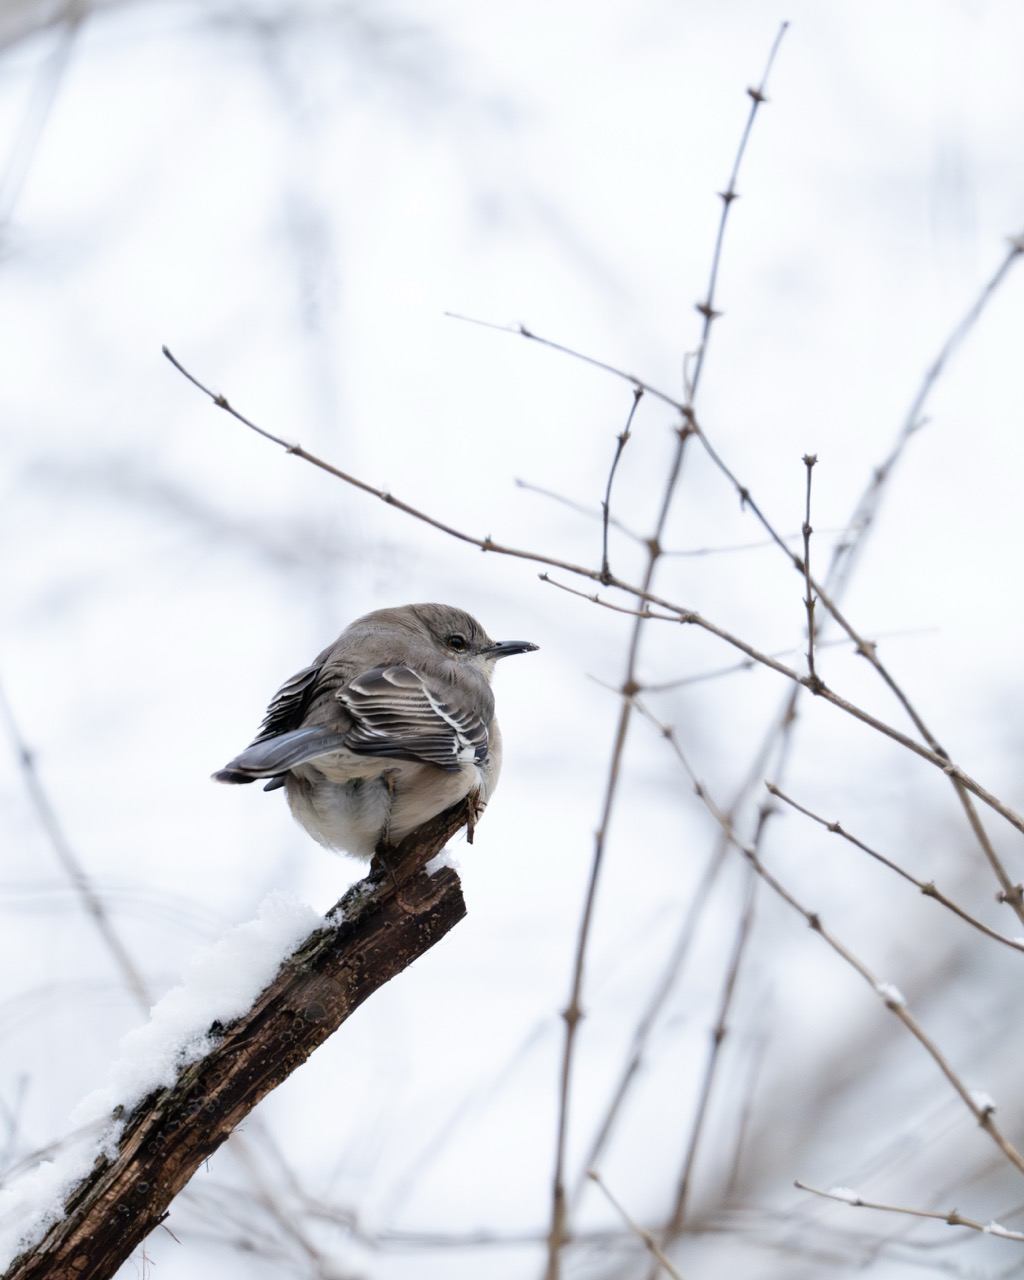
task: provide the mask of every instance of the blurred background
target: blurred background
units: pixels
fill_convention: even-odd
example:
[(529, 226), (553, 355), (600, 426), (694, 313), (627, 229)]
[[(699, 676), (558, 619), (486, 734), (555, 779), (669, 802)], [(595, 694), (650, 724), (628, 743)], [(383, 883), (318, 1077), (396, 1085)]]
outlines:
[[(181, 976), (188, 958), (282, 888), (325, 911), (364, 868), (318, 849), (291, 821), (281, 795), (213, 786), (208, 776), (250, 740), (272, 692), (363, 611), (423, 599), (464, 606), (493, 634), (542, 646), (497, 672), (505, 773), (472, 847), (457, 845), (470, 916), (434, 950), (377, 995), (251, 1117), (244, 1152), (221, 1148), (123, 1276), (461, 1280), (544, 1275), (566, 1004), (634, 621), (543, 584), (531, 562), (480, 553), (315, 470), (220, 413), (161, 356), (161, 346), (260, 425), (471, 534), (599, 568), (601, 502), (632, 384), (532, 342), (446, 316), (449, 312), (537, 332), (683, 397), (685, 357), (697, 347), (723, 192), (771, 45), (789, 19), (731, 209), (696, 413), (710, 441), (798, 554), (808, 453), (815, 453), (811, 562), (823, 572), (944, 343), (1024, 230), (1024, 10), (1011, 0), (815, 2), (620, 0), (482, 6), (462, 0), (4, 3), (0, 7), (0, 677), (6, 710), (0, 752), (0, 1158), (10, 1170), (63, 1137), (76, 1101), (102, 1084), (120, 1039)], [(1021, 1244), (809, 1197), (793, 1181), (1024, 1229), (1024, 1184), (879, 997), (776, 897), (755, 887), (657, 728), (636, 716), (629, 730), (587, 954), (567, 1132), (573, 1238), (562, 1254), (564, 1277), (646, 1277), (650, 1258), (598, 1187), (582, 1178), (591, 1160), (631, 1217), (657, 1233), (686, 1201), (670, 1253), (685, 1276), (1024, 1276)], [(841, 600), (953, 759), (1011, 806), (1021, 809), (1024, 279), (1012, 269), (931, 390)], [(696, 628), (645, 623), (637, 670), (651, 712), (668, 725), (711, 796), (752, 840), (769, 777), (1008, 936), (1024, 932), (1006, 906), (948, 783), (937, 770), (821, 701), (801, 698), (791, 736), (759, 754), (791, 687)], [(967, 1086), (990, 1093), (1009, 1139), (1022, 1143), (1020, 954), (984, 937), (891, 872), (789, 809), (763, 825), (764, 862), (879, 978), (898, 987)], [(694, 441), (688, 443), (655, 589), (804, 672), (804, 582)], [(611, 569), (637, 583), (674, 448), (678, 414), (649, 396), (640, 403), (612, 491)], [(910, 721), (852, 645), (821, 647), (817, 671), (836, 691), (910, 734)], [(664, 987), (607, 1144), (593, 1148), (654, 997)], [(982, 816), (1014, 882), (1022, 879), (1021, 835), (986, 810)], [(118, 961), (82, 894), (86, 884), (123, 949)], [(709, 1045), (732, 989), (707, 1107)]]

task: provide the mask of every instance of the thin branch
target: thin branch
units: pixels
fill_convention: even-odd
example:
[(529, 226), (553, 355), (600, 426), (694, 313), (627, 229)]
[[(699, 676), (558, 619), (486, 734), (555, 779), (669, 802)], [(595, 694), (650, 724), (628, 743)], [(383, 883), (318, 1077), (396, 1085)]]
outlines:
[(1024, 952), (1024, 941), (1009, 938), (988, 926), (965, 910), (937, 888), (934, 882), (920, 880), (903, 867), (865, 843), (844, 829), (838, 821), (829, 821), (804, 806), (788, 795), (772, 782), (766, 780), (765, 785), (770, 794), (832, 833), (840, 836), (845, 840), (916, 887), (923, 895), (933, 899), (948, 909), (959, 918), (986, 936), (1016, 951)]
[(830, 592), (837, 596), (842, 593), (853, 570), (856, 555), (862, 548), (877, 516), (884, 487), (912, 437), (927, 423), (924, 414), (925, 406), (941, 376), (954, 355), (970, 334), (1014, 265), (1024, 252), (1024, 232), (1012, 238), (1002, 262), (964, 315), (955, 326), (925, 374), (888, 456), (876, 467), (848, 525), (852, 537), (836, 547), (827, 575)]
[(722, 207), (711, 264), (710, 278), (705, 300), (695, 307), (703, 318), (703, 331), (690, 376), (686, 379), (686, 404), (692, 406), (695, 400), (706, 356), (708, 342), (713, 322), (722, 313), (716, 310), (718, 278), (727, 223), (733, 201), (738, 197), (736, 184), (756, 117), (761, 106), (767, 102), (766, 93), (768, 79), (789, 24), (785, 20), (780, 26), (768, 55), (759, 85), (747, 89), (751, 104), (726, 188), (719, 196), (722, 202)]
[(608, 549), (611, 492), (616, 471), (625, 446), (631, 437), (631, 426), (643, 393), (642, 388), (636, 387), (633, 394), (633, 402), (624, 428), (617, 438), (617, 446), (609, 472), (605, 494), (602, 504), (602, 557), (601, 580), (607, 582), (611, 580)]
[(794, 1186), (813, 1195), (839, 1203), (891, 1213), (940, 1221), (950, 1226), (966, 1228), (984, 1234), (1024, 1243), (1024, 1233), (1008, 1229), (993, 1221), (986, 1224), (966, 1217), (954, 1209), (947, 1212), (939, 1212), (866, 1200), (851, 1190), (843, 1188), (827, 1190), (819, 1189), (795, 1179)]
[[(661, 553), (664, 558), (697, 559), (715, 556), (739, 554), (766, 549), (776, 545), (771, 538), (763, 538), (744, 542), (686, 548), (663, 548)], [(578, 501), (558, 492), (518, 477), (513, 482), (516, 488), (548, 499), (590, 519), (603, 520), (602, 508)], [(645, 543), (646, 539), (619, 519), (613, 517), (608, 520), (609, 525), (637, 544)], [(815, 531), (819, 534), (838, 535), (848, 532), (845, 528), (828, 528)], [(782, 536), (785, 542), (800, 542), (803, 533), (797, 532)]]
[[(539, 578), (563, 591), (617, 612), (632, 613), (642, 620), (647, 618), (697, 626), (723, 640), (761, 665), (765, 666), (862, 722), (935, 766), (952, 779), (955, 784), (974, 795), (1019, 831), (1024, 832), (1024, 818), (1006, 805), (942, 753), (924, 745), (837, 694), (819, 680), (813, 686), (808, 678), (692, 611), (684, 610), (649, 592), (644, 592), (644, 598), (676, 613), (674, 617), (648, 609), (632, 610), (608, 602), (595, 593), (587, 594), (542, 574)], [(1021, 897), (1021, 886), (1014, 886), (1003, 870), (1000, 879), (1004, 886), (1002, 898), (1016, 907)]]
[[(666, 693), (697, 684), (706, 683), (723, 677), (753, 670), (758, 664), (752, 659), (748, 658), (727, 666), (704, 671), (670, 680), (654, 682), (644, 682), (638, 687), (638, 692), (647, 693)], [(877, 633), (880, 637), (887, 638), (927, 633), (931, 628), (894, 630)], [(824, 641), (818, 640), (816, 646), (817, 650), (850, 644), (849, 639), (844, 636)], [(796, 653), (797, 649), (791, 646), (782, 649), (771, 651), (769, 657), (781, 659)]]
[[(608, 772), (600, 824), (595, 835), (593, 855), (577, 934), (569, 1001), (563, 1013), (565, 1028), (559, 1078), (554, 1172), (552, 1184), (552, 1210), (547, 1242), (546, 1280), (560, 1280), (561, 1251), (568, 1238), (568, 1210), (565, 1181), (569, 1111), (575, 1043), (582, 1012), (581, 999), (587, 948), (614, 800), (616, 795), (630, 717), (628, 699), (622, 699)], [(627, 681), (634, 668), (638, 648), (641, 620), (637, 618), (632, 635), (627, 667)]]
[(0, 229), (6, 229), (12, 223), (20, 197), (38, 151), (41, 139), (63, 83), (77, 38), (87, 16), (87, 7), (78, 0), (69, 0), (59, 21), (60, 27), (50, 54), (40, 68), (23, 116), (15, 132), (4, 172), (0, 178)]
[[(224, 395), (213, 391), (181, 364), (165, 345), (161, 349), (169, 362), (190, 382), (211, 400), (213, 404), (259, 435), (327, 474), (382, 501), (409, 516), (457, 540), (487, 552), (547, 565), (598, 582), (602, 581), (600, 569), (592, 569), (533, 551), (499, 544), (489, 537), (480, 538), (458, 529), (403, 501), (387, 491), (379, 489), (311, 453), (298, 443), (292, 443), (260, 426), (237, 410)], [(643, 596), (644, 588), (613, 579), (607, 584), (631, 594)]]
[[(721, 840), (711, 855), (693, 895), (664, 970), (635, 1027), (628, 1054), (584, 1162), (584, 1169), (588, 1171), (594, 1168), (604, 1153), (634, 1081), (638, 1077), (652, 1030), (679, 978), (690, 949), (700, 918), (725, 859), (727, 844)], [(584, 1173), (573, 1196), (574, 1207), (578, 1201), (588, 1175)]]
[(806, 496), (805, 517), (802, 527), (803, 545), (804, 555), (803, 559), (806, 593), (804, 602), (807, 614), (808, 640), (807, 658), (809, 675), (812, 680), (816, 680), (814, 655), (815, 633), (815, 621), (814, 614), (815, 602), (810, 569), (810, 543), (812, 528), (810, 521), (811, 511), (811, 492), (813, 468), (817, 462), (817, 456), (813, 454), (804, 454), (803, 459), (806, 470)]
[(655, 1270), (662, 1269), (674, 1280), (682, 1280), (681, 1276), (652, 1235), (638, 1224), (612, 1194), (596, 1169), (590, 1169), (587, 1176), (597, 1185), (611, 1204), (619, 1214), (630, 1231), (639, 1238), (654, 1258), (656, 1265)]
[(752, 844), (743, 840), (734, 832), (729, 816), (716, 806), (704, 784), (700, 782), (680, 746), (674, 728), (660, 724), (660, 733), (669, 743), (698, 795), (711, 815), (726, 833), (731, 843), (748, 861), (760, 877), (778, 897), (803, 918), (807, 923), (845, 963), (862, 977), (925, 1050), (976, 1120), (1013, 1167), (1024, 1174), (1024, 1158), (995, 1123), (993, 1105), (980, 1100), (968, 1089), (942, 1052), (909, 1011), (903, 997), (895, 987), (878, 979), (869, 968), (825, 927), (819, 914), (804, 907), (796, 898), (765, 866)]
[(456, 312), (446, 311), (444, 315), (449, 318), (490, 330), (524, 338), (552, 351), (569, 356), (585, 364), (631, 383), (634, 388), (682, 413), (686, 410), (684, 403), (635, 375), (630, 374), (611, 364), (535, 333), (522, 324), (501, 324)]
[[(520, 478), (515, 478), (514, 483), (517, 488), (546, 498), (590, 519), (603, 519), (601, 508), (571, 499), (567, 496)], [(615, 518), (609, 518), (608, 523), (636, 543), (644, 543), (643, 537), (627, 527), (623, 522)]]
[[(703, 1077), (671, 1215), (664, 1230), (663, 1239), (664, 1244), (681, 1232), (685, 1222), (696, 1159), (722, 1057), (722, 1047), (728, 1032), (728, 1021), (742, 962), (751, 936), (758, 879), (752, 870), (748, 880), (742, 911), (736, 927), (732, 952), (727, 966), (719, 1004), (719, 1011), (711, 1036), (711, 1045), (705, 1065)], [(768, 811), (762, 810), (761, 822), (766, 820)]]
[(152, 1003), (152, 999), (144, 980), (116, 929), (102, 899), (93, 887), (82, 865), (64, 832), (54, 807), (39, 775), (34, 755), (22, 733), (4, 689), (0, 683), (0, 712), (5, 720), (9, 737), (14, 748), (25, 787), (40, 824), (52, 849), (79, 899), (87, 917), (91, 920), (127, 987), (142, 1010), (147, 1013)]

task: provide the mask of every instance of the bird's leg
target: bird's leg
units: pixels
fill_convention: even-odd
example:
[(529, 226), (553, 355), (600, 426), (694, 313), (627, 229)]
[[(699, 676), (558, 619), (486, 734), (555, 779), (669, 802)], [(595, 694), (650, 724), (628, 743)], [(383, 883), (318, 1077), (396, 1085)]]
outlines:
[(486, 804), (481, 800), (479, 788), (467, 796), (467, 807), (468, 811), (466, 831), (467, 844), (473, 844), (476, 822), (484, 810)]
[(388, 771), (382, 775), (387, 794), (387, 810), (385, 820), (381, 832), (379, 843), (384, 844), (390, 847), (390, 830), (396, 783), (396, 774), (392, 771)]
[(390, 828), (396, 781), (396, 776), (394, 772), (386, 772), (382, 775), (388, 799), (386, 816), (376, 848), (376, 856), (386, 868), (391, 878), (393, 886), (397, 887), (397, 881), (391, 861), (388, 855), (392, 849), (390, 838)]

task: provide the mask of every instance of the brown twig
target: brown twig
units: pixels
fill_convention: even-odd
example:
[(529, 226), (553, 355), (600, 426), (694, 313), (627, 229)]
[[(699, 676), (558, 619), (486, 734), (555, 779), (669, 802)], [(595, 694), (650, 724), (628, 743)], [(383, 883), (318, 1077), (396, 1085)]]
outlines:
[(608, 548), (611, 493), (616, 471), (624, 449), (631, 436), (631, 426), (643, 393), (642, 388), (634, 387), (633, 400), (624, 429), (617, 437), (617, 446), (609, 472), (604, 499), (601, 504), (602, 516), (602, 553), (601, 580), (608, 583), (611, 579)]
[(670, 726), (662, 725), (661, 731), (710, 814), (726, 833), (732, 845), (742, 854), (773, 893), (804, 918), (807, 923), (845, 963), (867, 982), (928, 1054), (976, 1120), (1013, 1167), (1024, 1174), (1024, 1157), (995, 1124), (993, 1107), (978, 1100), (962, 1081), (946, 1057), (909, 1011), (902, 996), (895, 987), (878, 979), (869, 968), (825, 927), (819, 914), (804, 907), (788, 889), (766, 868), (755, 847), (737, 835), (728, 816), (713, 801), (705, 785), (699, 781)]
[[(682, 1231), (685, 1223), (696, 1159), (709, 1110), (711, 1097), (721, 1061), (723, 1044), (728, 1032), (728, 1022), (741, 965), (751, 936), (758, 879), (751, 870), (747, 884), (742, 910), (736, 928), (732, 951), (727, 965), (719, 1002), (719, 1011), (712, 1031), (710, 1049), (705, 1063), (703, 1076), (671, 1213), (663, 1232), (662, 1241), (664, 1246)], [(767, 811), (762, 809), (762, 821), (767, 819)]]
[(995, 1222), (985, 1223), (966, 1217), (954, 1209), (947, 1212), (940, 1212), (867, 1200), (850, 1190), (837, 1188), (829, 1190), (819, 1189), (796, 1179), (793, 1185), (797, 1188), (819, 1197), (848, 1205), (897, 1214), (940, 1221), (950, 1226), (963, 1227), (984, 1234), (1024, 1243), (1024, 1233), (1008, 1229)]
[(1007, 937), (988, 926), (965, 910), (937, 888), (934, 882), (921, 880), (894, 861), (871, 847), (844, 829), (838, 821), (829, 821), (801, 804), (784, 792), (774, 782), (766, 781), (765, 785), (770, 794), (832, 833), (839, 836), (916, 887), (922, 894), (935, 900), (959, 918), (986, 936), (1016, 951), (1024, 952), (1024, 942)]
[(586, 1176), (598, 1186), (609, 1202), (619, 1214), (627, 1227), (644, 1245), (653, 1257), (655, 1275), (662, 1269), (674, 1280), (682, 1280), (682, 1278), (651, 1233), (640, 1226), (629, 1214), (608, 1188), (596, 1169), (590, 1168)]
[[(691, 899), (664, 970), (636, 1024), (627, 1056), (584, 1161), (584, 1171), (593, 1169), (604, 1153), (629, 1094), (630, 1090), (640, 1071), (651, 1033), (670, 995), (677, 984), (710, 893), (724, 863), (727, 850), (726, 842), (720, 841), (708, 861)], [(573, 1196), (574, 1206), (580, 1197), (588, 1175), (585, 1171)]]
[[(674, 616), (657, 613), (650, 609), (633, 610), (607, 602), (595, 593), (587, 594), (551, 578), (545, 573), (539, 578), (563, 591), (617, 612), (634, 613), (641, 620), (649, 618), (686, 625), (695, 625), (723, 640), (761, 665), (765, 666), (800, 686), (899, 744), (936, 767), (992, 809), (1019, 831), (1024, 832), (1024, 818), (990, 792), (942, 753), (924, 745), (837, 694), (819, 680), (813, 687), (809, 679), (775, 658), (756, 649), (746, 642), (694, 612), (682, 609), (649, 592), (645, 593), (645, 598), (668, 610), (674, 611)], [(1003, 871), (1001, 883), (1005, 880), (1003, 897), (1016, 906), (1021, 896), (1020, 886), (1014, 886)]]

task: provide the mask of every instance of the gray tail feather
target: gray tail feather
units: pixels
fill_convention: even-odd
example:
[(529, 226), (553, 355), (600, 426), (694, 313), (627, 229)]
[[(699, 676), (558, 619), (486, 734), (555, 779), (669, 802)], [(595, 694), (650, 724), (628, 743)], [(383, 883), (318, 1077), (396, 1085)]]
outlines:
[(214, 780), (227, 783), (246, 784), (264, 777), (274, 781), (295, 766), (317, 757), (343, 748), (346, 744), (345, 735), (320, 727), (311, 726), (291, 731), (252, 745), (212, 776)]

